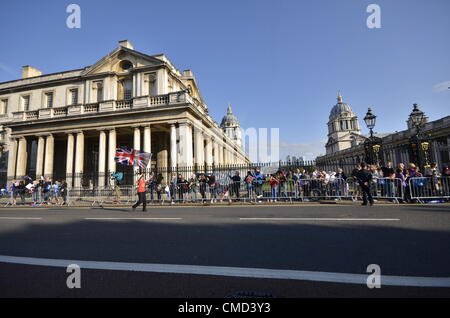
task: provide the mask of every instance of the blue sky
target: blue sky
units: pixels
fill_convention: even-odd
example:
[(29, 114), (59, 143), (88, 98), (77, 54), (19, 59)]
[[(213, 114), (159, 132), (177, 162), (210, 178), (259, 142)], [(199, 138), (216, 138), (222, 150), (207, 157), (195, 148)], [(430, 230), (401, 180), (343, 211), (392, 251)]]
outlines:
[[(229, 101), (243, 128), (280, 128), (281, 154), (314, 156), (324, 152), (327, 131), (326, 126), (330, 109), (335, 103), (338, 89), (360, 118), (363, 133), (367, 132), (362, 119), (368, 107), (372, 107), (378, 118), (375, 131), (382, 133), (405, 129), (407, 116), (411, 112), (413, 103), (419, 103), (423, 111), (433, 120), (449, 115), (450, 95), (450, 44), (450, 0), (373, 0), (369, 1), (355, 0), (269, 0), (115, 1), (2, 1), (0, 5), (0, 82), (19, 78), (22, 65), (33, 65), (47, 74), (91, 65), (115, 48), (118, 40), (129, 39), (137, 50), (149, 54), (165, 53), (179, 69), (192, 69), (197, 78), (204, 98), (214, 119), (220, 122)], [(71, 2), (81, 6), (81, 29), (67, 29), (66, 24), (66, 8)], [(374, 2), (381, 7), (381, 29), (367, 29), (367, 5)]]

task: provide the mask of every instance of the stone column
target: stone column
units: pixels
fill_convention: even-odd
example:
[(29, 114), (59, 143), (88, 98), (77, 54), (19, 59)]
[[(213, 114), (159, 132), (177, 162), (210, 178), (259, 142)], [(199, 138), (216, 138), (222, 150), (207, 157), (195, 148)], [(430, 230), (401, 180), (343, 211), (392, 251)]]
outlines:
[(229, 164), (229, 156), (228, 149), (225, 145), (223, 153), (224, 157), (224, 164), (227, 165)]
[[(141, 140), (140, 127), (134, 127), (133, 147), (136, 151), (140, 151), (141, 149)], [(134, 181), (136, 184), (137, 180), (137, 173), (138, 173), (140, 168), (139, 167), (138, 165), (134, 165), (133, 168), (133, 169), (135, 173)]]
[(44, 172), (44, 176), (49, 178), (53, 178), (54, 157), (54, 138), (51, 134), (46, 137), (45, 155)]
[(18, 144), (17, 157), (16, 178), (21, 178), (26, 175), (27, 152), (27, 142), (25, 137), (21, 137), (20, 136)]
[(167, 133), (165, 132), (157, 132), (155, 137), (156, 147), (156, 163), (158, 171), (158, 172), (162, 173), (164, 179), (163, 183), (167, 182), (168, 178), (167, 170), (168, 166), (168, 161), (169, 137)]
[(37, 179), (44, 175), (43, 174), (44, 154), (45, 144), (45, 140), (43, 136), (39, 136), (38, 139), (37, 155), (36, 162), (36, 179)]
[(149, 153), (151, 153), (151, 129), (150, 125), (146, 125), (145, 127), (144, 125), (144, 140), (143, 151)]
[(69, 187), (71, 188), (73, 184), (73, 171), (74, 143), (74, 135), (70, 132), (67, 136), (67, 147), (66, 168), (66, 181)]
[(141, 150), (141, 142), (140, 127), (134, 127), (133, 144), (133, 148), (137, 150)]
[(180, 131), (180, 164), (187, 167), (191, 167), (193, 164), (192, 137), (192, 132), (191, 127), (189, 123), (180, 123), (179, 129)]
[(205, 162), (207, 166), (211, 166), (213, 164), (212, 147), (213, 140), (212, 139), (210, 136), (208, 136), (204, 139), (206, 140), (205, 155)]
[(104, 130), (100, 130), (102, 131), (99, 131), (99, 148), (98, 169), (98, 185), (101, 189), (105, 186), (105, 182), (106, 162), (106, 133)]
[(78, 132), (76, 136), (76, 142), (75, 163), (75, 187), (81, 187), (82, 183), (82, 176), (84, 168), (84, 133), (82, 132)]
[(199, 167), (203, 167), (205, 163), (204, 156), (204, 140), (202, 130), (196, 127), (194, 127), (195, 137), (194, 149), (195, 155), (195, 164)]
[(214, 142), (213, 145), (214, 151), (213, 162), (215, 166), (216, 166), (220, 164), (219, 157), (219, 144), (216, 142)]
[(10, 141), (8, 153), (8, 165), (7, 176), (8, 180), (11, 180), (15, 178), (16, 166), (17, 147), (18, 145), (17, 141), (15, 138), (11, 138)]
[(108, 157), (107, 162), (108, 160), (108, 169), (109, 173), (115, 173), (116, 171), (116, 163), (114, 159), (116, 151), (116, 131), (113, 127), (113, 129), (109, 130), (109, 140)]
[(176, 128), (175, 124), (170, 124), (170, 158), (171, 168), (175, 168), (177, 165), (177, 143)]
[[(147, 153), (151, 153), (151, 128), (149, 124), (145, 126), (144, 127), (144, 138), (143, 143), (144, 143), (143, 147), (143, 151)], [(148, 163), (147, 168), (151, 167), (151, 157)]]
[(223, 165), (224, 161), (223, 160), (223, 146), (221, 143), (218, 147), (218, 157), (219, 165)]

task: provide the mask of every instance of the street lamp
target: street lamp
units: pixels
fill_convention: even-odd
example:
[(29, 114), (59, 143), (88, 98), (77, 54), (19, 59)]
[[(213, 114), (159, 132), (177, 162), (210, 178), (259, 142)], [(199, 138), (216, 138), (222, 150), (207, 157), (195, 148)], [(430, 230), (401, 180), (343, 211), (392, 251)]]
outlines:
[(376, 121), (377, 116), (372, 113), (372, 109), (368, 107), (368, 110), (365, 117), (364, 116), (364, 121), (367, 127), (370, 131), (370, 137), (364, 142), (365, 154), (366, 158), (365, 159), (366, 163), (379, 165), (381, 162), (380, 157), (381, 159), (381, 146), (382, 142), (381, 138), (375, 137), (373, 134), (373, 128), (375, 127)]
[(421, 126), (422, 126), (424, 119), (424, 114), (423, 112), (419, 110), (418, 105), (417, 103), (413, 104), (413, 110), (409, 116), (411, 121), (414, 125), (416, 128), (416, 134), (419, 134)]
[(419, 108), (418, 104), (413, 104), (413, 109), (409, 116), (411, 122), (416, 130), (414, 135), (410, 141), (410, 154), (412, 161), (416, 162), (418, 166), (422, 169), (429, 167), (431, 158), (430, 154), (431, 154), (430, 144), (427, 139), (424, 135), (421, 130), (425, 122), (425, 114)]
[(368, 110), (365, 117), (364, 116), (364, 120), (368, 129), (370, 130), (370, 138), (373, 139), (373, 128), (375, 127), (376, 119), (377, 115), (376, 117), (372, 112), (371, 108), (368, 108)]

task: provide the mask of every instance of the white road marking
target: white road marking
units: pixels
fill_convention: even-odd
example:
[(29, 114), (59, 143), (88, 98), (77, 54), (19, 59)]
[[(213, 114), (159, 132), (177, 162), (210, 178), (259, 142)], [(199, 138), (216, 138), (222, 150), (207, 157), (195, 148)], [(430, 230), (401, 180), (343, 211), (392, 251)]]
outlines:
[(400, 219), (392, 218), (339, 218), (240, 218), (240, 220), (245, 221), (400, 221)]
[[(300, 280), (340, 283), (362, 284), (366, 285), (368, 274), (356, 274), (329, 272), (290, 270), (232, 267), (187, 265), (161, 264), (132, 263), (118, 262), (106, 262), (56, 259), (36, 258), (6, 256), (0, 255), (0, 262), (7, 263), (66, 268), (69, 264), (77, 264), (82, 269), (112, 270), (180, 274), (206, 275), (234, 277), (273, 279)], [(381, 285), (388, 286), (434, 287), (450, 287), (450, 277), (427, 277), (399, 276), (381, 275)]]
[(111, 218), (83, 218), (86, 220), (182, 220), (182, 218), (141, 218), (137, 217), (135, 218), (131, 217), (127, 218), (115, 218), (109, 217)]
[(37, 217), (0, 217), (0, 219), (11, 220), (40, 220), (43, 218)]

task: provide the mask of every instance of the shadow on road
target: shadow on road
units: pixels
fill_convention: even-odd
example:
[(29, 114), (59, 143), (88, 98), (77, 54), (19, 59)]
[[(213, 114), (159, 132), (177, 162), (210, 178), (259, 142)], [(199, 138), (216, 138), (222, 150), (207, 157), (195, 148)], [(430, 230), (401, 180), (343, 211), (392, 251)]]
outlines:
[[(368, 264), (379, 264), (385, 275), (450, 277), (450, 231), (415, 230), (387, 224), (365, 225), (334, 223), (323, 224), (247, 223), (228, 223), (208, 224), (188, 222), (133, 221), (129, 220), (113, 221), (89, 220), (54, 224), (34, 222), (14, 230), (1, 230), (0, 235), (0, 255), (80, 260), (170, 264), (201, 265), (305, 270), (365, 274)], [(25, 292), (31, 281), (25, 280), (20, 271), (14, 274), (0, 269), (0, 296)], [(186, 274), (181, 285), (172, 283), (173, 293), (161, 292), (161, 295), (177, 297), (178, 292), (189, 290), (196, 279)], [(97, 288), (98, 295), (105, 296), (124, 294), (107, 284)], [(144, 276), (152, 283), (147, 289), (161, 288), (161, 273), (156, 280), (155, 274), (148, 273)], [(215, 285), (203, 285), (202, 296), (212, 295), (223, 297), (215, 293)], [(42, 295), (59, 296), (51, 292), (51, 283), (47, 282), (41, 291)], [(224, 278), (211, 278), (204, 281), (221, 283), (220, 291), (227, 286)], [(291, 296), (295, 297), (301, 293), (292, 289), (279, 297)], [(117, 275), (121, 277), (126, 274), (117, 272), (106, 276)], [(10, 269), (22, 267), (18, 265), (8, 265)], [(47, 276), (51, 277), (52, 273), (43, 269)], [(240, 279), (228, 279), (236, 282)], [(234, 287), (227, 292), (232, 292)]]

